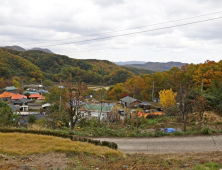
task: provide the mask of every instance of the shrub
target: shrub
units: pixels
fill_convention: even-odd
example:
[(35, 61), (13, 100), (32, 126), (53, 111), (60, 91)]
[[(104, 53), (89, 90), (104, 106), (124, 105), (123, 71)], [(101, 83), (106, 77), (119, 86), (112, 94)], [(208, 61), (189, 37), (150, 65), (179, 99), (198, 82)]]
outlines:
[(209, 127), (205, 127), (202, 131), (201, 134), (206, 135), (208, 135), (212, 133), (212, 131)]
[(159, 137), (164, 136), (167, 134), (161, 131), (156, 131), (153, 136), (155, 137)]
[(28, 118), (28, 123), (31, 124), (35, 123), (36, 119), (36, 116), (34, 115), (29, 115)]

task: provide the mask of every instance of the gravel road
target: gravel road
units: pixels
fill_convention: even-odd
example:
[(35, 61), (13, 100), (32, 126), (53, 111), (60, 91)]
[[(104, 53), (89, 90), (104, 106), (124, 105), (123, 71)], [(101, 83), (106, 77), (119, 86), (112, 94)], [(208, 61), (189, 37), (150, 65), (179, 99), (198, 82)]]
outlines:
[(222, 135), (217, 135), (213, 136), (202, 136), (180, 137), (170, 137), (148, 138), (95, 138), (93, 139), (104, 141), (109, 141), (114, 142), (118, 144), (119, 150), (123, 151), (125, 153), (146, 153), (150, 154), (169, 153), (179, 153), (194, 152), (215, 151), (222, 151)]

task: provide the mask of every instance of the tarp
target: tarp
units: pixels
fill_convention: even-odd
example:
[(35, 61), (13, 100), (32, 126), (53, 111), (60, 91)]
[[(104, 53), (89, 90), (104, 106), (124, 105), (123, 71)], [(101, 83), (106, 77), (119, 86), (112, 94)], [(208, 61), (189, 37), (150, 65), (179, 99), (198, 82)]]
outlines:
[(160, 129), (167, 133), (170, 133), (178, 131), (177, 130), (173, 128), (162, 128)]

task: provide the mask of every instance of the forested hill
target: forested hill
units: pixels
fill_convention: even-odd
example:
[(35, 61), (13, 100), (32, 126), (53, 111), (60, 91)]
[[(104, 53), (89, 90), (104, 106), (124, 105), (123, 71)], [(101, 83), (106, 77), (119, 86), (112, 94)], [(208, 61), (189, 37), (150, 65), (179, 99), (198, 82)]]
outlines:
[(5, 50), (0, 48), (0, 77), (6, 79), (8, 79), (12, 77), (13, 76), (17, 76), (21, 77), (21, 76), (34, 78), (38, 79), (43, 77), (43, 74), (41, 70), (36, 65), (21, 57), (17, 55), (15, 55)]
[[(91, 84), (101, 84), (99, 83), (108, 84), (114, 84), (127, 81), (125, 80), (135, 75), (153, 73), (147, 69), (146, 71), (138, 69), (128, 68), (118, 66), (111, 62), (106, 60), (96, 60), (92, 59), (88, 60), (82, 60), (70, 58), (64, 55), (52, 54), (41, 51), (36, 50), (30, 51), (19, 51), (5, 48), (1, 48), (1, 55), (0, 53), (1, 58), (5, 58), (5, 61), (1, 61), (2, 67), (6, 68), (4, 72), (0, 72), (0, 77), (10, 78), (10, 76), (18, 76), (22, 75), (28, 78), (39, 78), (43, 77), (43, 79), (49, 79), (53, 81), (58, 81), (65, 78), (70, 75), (77, 80), (81, 80), (86, 83)], [(20, 60), (25, 63), (29, 63), (27, 67), (25, 67), (21, 64), (16, 63), (21, 63)], [(24, 68), (28, 68), (28, 66), (32, 67), (35, 71), (24, 70)], [(12, 73), (7, 76), (6, 77), (6, 73), (11, 68)], [(17, 65), (17, 68), (13, 68)], [(14, 73), (12, 70), (15, 70)], [(10, 62), (8, 61), (13, 60)]]

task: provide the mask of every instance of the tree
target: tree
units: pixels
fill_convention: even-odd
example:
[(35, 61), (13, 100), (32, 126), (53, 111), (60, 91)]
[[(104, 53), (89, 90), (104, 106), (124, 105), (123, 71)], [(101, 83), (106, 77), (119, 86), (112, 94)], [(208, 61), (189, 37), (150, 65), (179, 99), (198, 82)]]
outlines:
[(122, 83), (118, 83), (116, 86), (111, 88), (111, 91), (109, 88), (108, 92), (109, 91), (108, 93), (109, 97), (113, 100), (119, 100), (121, 95), (121, 94), (129, 92), (124, 88), (124, 84)]
[(52, 104), (51, 105), (49, 108), (47, 108), (46, 112), (52, 120), (51, 125), (54, 129), (57, 125), (57, 122), (61, 121), (62, 122), (68, 127), (69, 122), (69, 118), (67, 112), (66, 114), (66, 109), (67, 105), (64, 100), (65, 96), (67, 93), (68, 92), (67, 89), (63, 88), (59, 88), (55, 86), (54, 86), (49, 89), (49, 94), (47, 94), (45, 99), (47, 103), (48, 102)]
[(165, 90), (165, 89), (160, 91), (159, 93), (160, 101), (161, 105), (166, 108), (171, 107), (169, 106), (174, 106), (176, 103), (175, 96), (176, 98), (177, 93), (174, 93), (172, 90), (172, 88), (168, 89), (170, 90)]
[(192, 111), (191, 101), (190, 96), (192, 95), (193, 91), (192, 86), (193, 88), (193, 81), (191, 75), (187, 72), (188, 65), (186, 65), (181, 67), (181, 70), (176, 70), (174, 71), (169, 73), (166, 78), (167, 78), (167, 81), (172, 88), (173, 86), (173, 90), (176, 92), (177, 92), (176, 100), (179, 104), (179, 112), (181, 116), (181, 118), (183, 122), (183, 130), (186, 131), (187, 117), (188, 113)]
[(204, 112), (209, 108), (209, 106), (206, 101), (203, 97), (204, 96), (198, 95), (197, 94), (192, 102), (192, 105), (193, 111), (197, 113), (200, 121), (204, 120), (203, 119)]
[(0, 101), (0, 125), (3, 126), (13, 126), (17, 125), (18, 121), (19, 115), (13, 114), (13, 113), (9, 105), (5, 102), (4, 101)]
[(77, 82), (75, 86), (69, 81), (68, 80), (65, 84), (67, 91), (66, 95), (63, 98), (63, 100), (66, 104), (66, 113), (68, 114), (70, 121), (71, 126), (71, 130), (73, 130), (77, 122), (81, 115), (81, 111), (80, 109), (82, 105), (81, 103), (83, 100), (83, 96), (82, 96), (87, 89), (87, 86), (81, 82)]
[(141, 99), (141, 93), (143, 90), (145, 86), (144, 80), (139, 76), (135, 76), (129, 79), (127, 79), (127, 80), (124, 84), (124, 86), (131, 94), (132, 95), (136, 98)]

